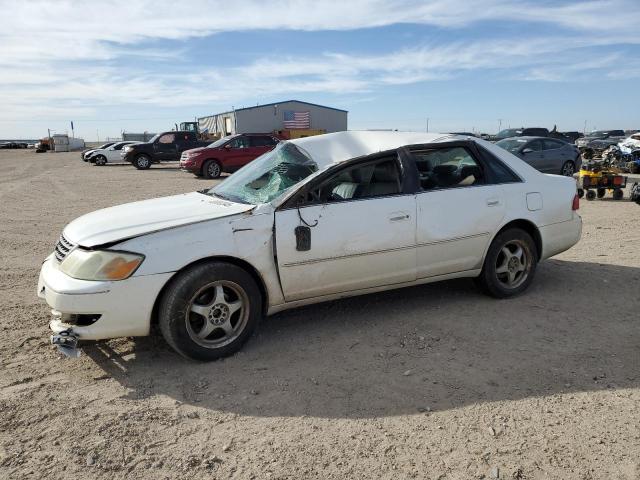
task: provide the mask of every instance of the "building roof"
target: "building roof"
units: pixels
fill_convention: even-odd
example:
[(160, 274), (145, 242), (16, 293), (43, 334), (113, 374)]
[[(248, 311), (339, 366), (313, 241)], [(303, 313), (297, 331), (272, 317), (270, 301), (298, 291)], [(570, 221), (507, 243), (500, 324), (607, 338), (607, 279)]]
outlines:
[(303, 101), (293, 99), (291, 100), (285, 100), (283, 101), (264, 104), (248, 107), (239, 108), (234, 110), (222, 112), (197, 118), (198, 120), (214, 116), (243, 111), (277, 105), (290, 102), (295, 102), (307, 105), (328, 109), (341, 112), (348, 113), (348, 111), (332, 107), (321, 105)]

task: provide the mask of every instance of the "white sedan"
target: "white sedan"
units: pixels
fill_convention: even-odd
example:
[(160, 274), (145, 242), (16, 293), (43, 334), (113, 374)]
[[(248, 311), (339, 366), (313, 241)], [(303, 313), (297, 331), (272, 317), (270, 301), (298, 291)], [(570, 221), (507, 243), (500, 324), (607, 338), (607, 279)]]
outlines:
[(108, 163), (117, 162), (122, 162), (121, 151), (125, 146), (141, 143), (136, 141), (120, 141), (122, 142), (117, 142), (110, 145), (105, 148), (99, 148), (86, 153), (84, 157), (85, 160), (99, 166), (102, 166)]
[(532, 283), (538, 262), (570, 248), (579, 241), (582, 224), (574, 179), (540, 173), (507, 151), (477, 138), (421, 133), (387, 132), (342, 132), (283, 142), (218, 185), (204, 191), (131, 203), (97, 211), (74, 220), (65, 228), (53, 254), (43, 262), (37, 293), (52, 307), (52, 342), (71, 355), (78, 353), (76, 341), (148, 335), (152, 323), (157, 322), (166, 341), (180, 354), (197, 360), (211, 360), (234, 353), (248, 339), (263, 316), (305, 304), (460, 277), (475, 278), (482, 291), (500, 299), (520, 294)]

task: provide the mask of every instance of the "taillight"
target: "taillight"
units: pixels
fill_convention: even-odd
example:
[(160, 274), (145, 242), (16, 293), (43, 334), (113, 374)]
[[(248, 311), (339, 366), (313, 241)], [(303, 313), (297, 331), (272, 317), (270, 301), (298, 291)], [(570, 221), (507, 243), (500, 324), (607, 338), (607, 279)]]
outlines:
[(579, 199), (579, 195), (576, 193), (574, 196), (572, 204), (572, 210), (575, 211), (579, 210), (579, 205), (580, 201)]

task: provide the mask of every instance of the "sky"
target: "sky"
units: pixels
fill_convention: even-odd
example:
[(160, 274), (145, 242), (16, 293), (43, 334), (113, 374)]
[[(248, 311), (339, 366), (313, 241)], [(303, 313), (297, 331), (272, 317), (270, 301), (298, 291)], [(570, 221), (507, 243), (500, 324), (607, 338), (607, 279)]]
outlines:
[(561, 130), (640, 129), (640, 0), (563, 1), (479, 0), (365, 0), (331, 1), (261, 0), (208, 1), (120, 0), (76, 1), (0, 0), (3, 18), (0, 33), (0, 138), (40, 138), (48, 132), (70, 133), (70, 120), (75, 124), (75, 136), (93, 140), (119, 136), (123, 130), (133, 132), (169, 130), (177, 123), (239, 107), (295, 99), (349, 110), (349, 129), (380, 129), (495, 132), (501, 127), (539, 126)]

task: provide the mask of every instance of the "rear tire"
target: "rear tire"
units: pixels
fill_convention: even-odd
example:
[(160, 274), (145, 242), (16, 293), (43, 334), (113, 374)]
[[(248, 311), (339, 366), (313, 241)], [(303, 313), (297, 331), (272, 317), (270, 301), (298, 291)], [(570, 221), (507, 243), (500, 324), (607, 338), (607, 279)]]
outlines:
[(599, 199), (603, 198), (606, 194), (606, 189), (600, 188), (598, 189), (597, 190), (597, 196)]
[(619, 189), (615, 189), (617, 190), (614, 190), (612, 195), (614, 200), (620, 200), (623, 198), (624, 194), (623, 190)]
[(566, 161), (563, 165), (561, 169), (561, 175), (565, 176), (572, 177), (575, 172), (576, 168), (575, 165), (573, 161)]
[(161, 331), (168, 344), (176, 351), (187, 358), (202, 361), (209, 361), (228, 356), (238, 351), (251, 335), (262, 317), (262, 297), (259, 288), (251, 275), (241, 267), (221, 262), (212, 262), (194, 266), (180, 273), (172, 279), (159, 304), (159, 322)]
[(511, 228), (498, 234), (491, 244), (487, 253), (481, 274), (476, 278), (476, 283), (484, 293), (497, 298), (508, 298), (523, 293), (529, 286), (534, 279), (538, 258), (536, 246), (530, 235), (525, 231), (518, 228)]
[(586, 195), (585, 193), (585, 198), (590, 201), (594, 200), (596, 198), (596, 194), (594, 190), (587, 190)]
[(202, 170), (202, 173), (204, 177), (208, 179), (212, 179), (219, 178), (222, 172), (222, 168), (218, 162), (214, 160), (209, 160), (204, 163)]
[(133, 164), (137, 170), (142, 170), (149, 169), (151, 165), (151, 158), (147, 155), (139, 155), (134, 159)]

